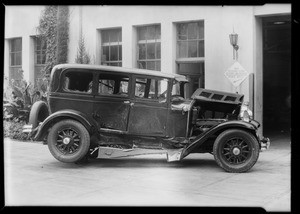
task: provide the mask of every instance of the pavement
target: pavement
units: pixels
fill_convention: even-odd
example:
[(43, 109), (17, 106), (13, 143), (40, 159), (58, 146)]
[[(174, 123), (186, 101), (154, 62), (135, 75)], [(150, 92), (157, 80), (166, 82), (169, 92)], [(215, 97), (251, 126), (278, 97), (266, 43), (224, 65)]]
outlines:
[(183, 206), (216, 207), (260, 207), (268, 211), (291, 211), (291, 142), (289, 136), (282, 136), (271, 138), (271, 149), (261, 153), (257, 163), (248, 173), (227, 173), (217, 165), (211, 154), (191, 154), (180, 162), (166, 162), (166, 155), (146, 155), (115, 159), (101, 159), (93, 160), (86, 164), (68, 164), (57, 161), (50, 153), (47, 146), (39, 142), (23, 142), (4, 138), (4, 167), (5, 189), (5, 206), (12, 206)]

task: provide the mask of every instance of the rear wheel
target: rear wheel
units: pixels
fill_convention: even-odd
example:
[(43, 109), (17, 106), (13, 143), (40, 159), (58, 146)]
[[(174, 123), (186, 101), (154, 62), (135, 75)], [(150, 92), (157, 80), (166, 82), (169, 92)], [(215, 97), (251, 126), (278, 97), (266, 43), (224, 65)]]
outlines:
[(48, 147), (52, 155), (58, 160), (62, 162), (69, 163), (74, 163), (79, 161), (83, 159), (87, 153), (89, 149), (90, 145), (90, 136), (86, 128), (80, 123), (76, 121), (72, 120), (62, 120), (54, 125), (51, 129), (48, 135), (47, 141)]
[(245, 172), (252, 168), (257, 161), (259, 154), (259, 145), (257, 139), (250, 133), (242, 130), (236, 129), (231, 129), (223, 132), (218, 136), (214, 143), (213, 147), (213, 151), (214, 157), (219, 166), (228, 172), (233, 172), (237, 173), (241, 172)]

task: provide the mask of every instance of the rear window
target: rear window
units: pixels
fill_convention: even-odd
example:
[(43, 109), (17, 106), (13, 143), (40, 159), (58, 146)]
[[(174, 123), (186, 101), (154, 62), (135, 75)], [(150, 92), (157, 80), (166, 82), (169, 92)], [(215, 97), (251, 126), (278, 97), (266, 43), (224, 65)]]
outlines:
[(64, 77), (63, 88), (65, 91), (74, 92), (92, 93), (92, 87), (93, 77), (93, 73), (85, 71), (70, 71), (66, 73)]

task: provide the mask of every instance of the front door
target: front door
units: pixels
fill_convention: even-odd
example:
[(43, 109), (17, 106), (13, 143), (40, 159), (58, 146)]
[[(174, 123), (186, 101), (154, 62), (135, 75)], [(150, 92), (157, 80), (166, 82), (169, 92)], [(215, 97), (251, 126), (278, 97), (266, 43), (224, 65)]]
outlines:
[(127, 127), (128, 117), (130, 109), (129, 86), (129, 75), (120, 74), (105, 72), (103, 71), (98, 75), (96, 87), (96, 92), (95, 96), (94, 103), (93, 117), (99, 124), (102, 129), (108, 129), (122, 131), (127, 131)]
[(135, 77), (134, 86), (134, 97), (131, 101), (131, 107), (129, 119), (128, 130), (130, 134), (142, 135), (153, 136), (166, 136), (166, 126), (168, 109), (167, 100), (168, 92), (167, 94), (168, 84), (168, 79), (149, 77)]

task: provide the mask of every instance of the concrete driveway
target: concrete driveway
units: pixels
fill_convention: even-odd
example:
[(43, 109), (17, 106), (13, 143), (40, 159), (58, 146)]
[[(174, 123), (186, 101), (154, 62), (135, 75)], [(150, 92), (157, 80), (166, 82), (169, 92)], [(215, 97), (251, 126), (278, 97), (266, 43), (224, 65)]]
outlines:
[(5, 206), (208, 206), (261, 207), (269, 211), (290, 211), (290, 202), (291, 188), (290, 184), (291, 176), (290, 172), (291, 158), (290, 139), (286, 137), (278, 137), (273, 139), (269, 150), (260, 154), (258, 162), (248, 173), (234, 174), (223, 171), (216, 163), (212, 155), (208, 154), (191, 154), (180, 162), (167, 163), (165, 155), (146, 155), (120, 159), (108, 160), (97, 159), (83, 165), (59, 163), (50, 153), (47, 146), (40, 143), (14, 141), (9, 139), (4, 139), (5, 191)]

